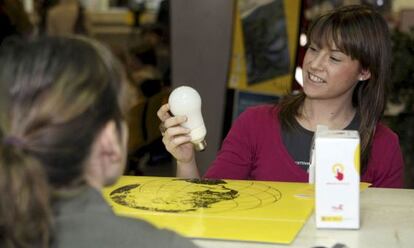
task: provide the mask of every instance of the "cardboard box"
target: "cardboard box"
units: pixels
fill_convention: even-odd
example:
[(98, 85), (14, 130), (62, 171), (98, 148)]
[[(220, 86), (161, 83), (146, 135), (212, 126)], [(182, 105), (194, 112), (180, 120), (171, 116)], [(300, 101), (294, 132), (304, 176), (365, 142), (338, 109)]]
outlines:
[(342, 130), (326, 130), (316, 131), (314, 142), (315, 182), (315, 208), (316, 224), (317, 228), (334, 228), (357, 229), (360, 227), (360, 219), (359, 215), (360, 201), (359, 185), (360, 181), (360, 141), (358, 131)]

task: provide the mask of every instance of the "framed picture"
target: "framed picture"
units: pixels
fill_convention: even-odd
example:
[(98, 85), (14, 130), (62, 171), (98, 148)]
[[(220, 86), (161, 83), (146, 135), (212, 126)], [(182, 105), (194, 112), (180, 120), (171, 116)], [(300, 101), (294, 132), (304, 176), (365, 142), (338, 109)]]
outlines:
[(299, 24), (300, 4), (300, 0), (238, 0), (237, 5), (234, 22), (233, 35), (233, 44), (231, 61), (228, 84), (230, 88), (276, 95), (287, 94), (290, 90), (291, 84), (293, 77), (293, 69), (295, 62)]

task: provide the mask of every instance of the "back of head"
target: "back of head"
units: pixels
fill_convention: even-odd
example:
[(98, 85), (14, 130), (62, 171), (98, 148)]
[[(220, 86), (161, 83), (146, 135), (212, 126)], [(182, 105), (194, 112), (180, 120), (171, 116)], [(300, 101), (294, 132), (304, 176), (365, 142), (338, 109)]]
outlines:
[(58, 188), (76, 187), (85, 183), (83, 176), (85, 162), (88, 156), (95, 137), (108, 121), (114, 120), (119, 126), (122, 118), (119, 99), (123, 74), (120, 66), (107, 49), (93, 41), (82, 38), (43, 38), (34, 41), (16, 42), (6, 42), (0, 51), (0, 192), (1, 197), (0, 204), (0, 246), (20, 247), (31, 246), (38, 247), (47, 246), (50, 239), (50, 206), (49, 191)]

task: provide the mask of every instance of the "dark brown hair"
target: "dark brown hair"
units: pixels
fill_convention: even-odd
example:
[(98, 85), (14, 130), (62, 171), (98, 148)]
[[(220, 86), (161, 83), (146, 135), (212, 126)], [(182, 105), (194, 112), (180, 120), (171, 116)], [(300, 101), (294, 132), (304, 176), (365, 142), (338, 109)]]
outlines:
[[(331, 45), (333, 43), (343, 52), (352, 58), (359, 61), (362, 68), (370, 71), (371, 75), (370, 79), (358, 83), (353, 93), (353, 106), (357, 108), (357, 113), (360, 119), (359, 130), (361, 141), (361, 172), (365, 172), (370, 155), (372, 142), (376, 126), (382, 115), (385, 105), (385, 91), (386, 83), (389, 79), (391, 56), (391, 42), (387, 23), (381, 15), (369, 7), (361, 5), (351, 5), (342, 7), (321, 16), (312, 23), (308, 32), (309, 42), (313, 42), (320, 47)], [(306, 97), (302, 91), (300, 94), (287, 97), (280, 105), (280, 110), (279, 114), (281, 121), (282, 129), (289, 130), (295, 126), (295, 117), (300, 115), (299, 111)]]
[(43, 38), (31, 41), (5, 43), (0, 52), (0, 199), (0, 247), (48, 247), (52, 236), (51, 225), (50, 194), (53, 190), (80, 186), (85, 183), (83, 176), (85, 161), (89, 155), (91, 146), (96, 136), (108, 121), (114, 120), (120, 128), (122, 117), (120, 100), (121, 84), (123, 73), (121, 66), (112, 56), (108, 49), (94, 41), (83, 38)]

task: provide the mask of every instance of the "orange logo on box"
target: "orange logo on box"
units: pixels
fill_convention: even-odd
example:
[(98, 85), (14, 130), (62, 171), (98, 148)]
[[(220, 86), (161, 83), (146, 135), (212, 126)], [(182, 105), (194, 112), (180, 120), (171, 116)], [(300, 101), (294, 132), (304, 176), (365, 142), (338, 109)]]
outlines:
[(336, 179), (340, 181), (342, 181), (344, 177), (344, 166), (341, 164), (337, 163), (332, 166), (332, 170)]

